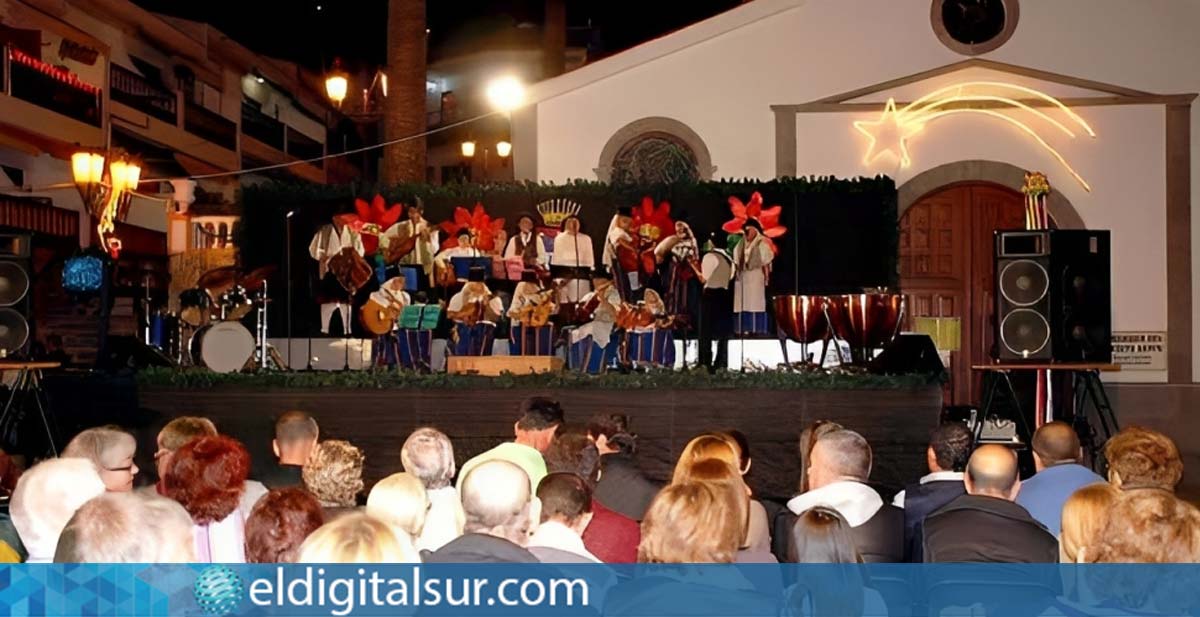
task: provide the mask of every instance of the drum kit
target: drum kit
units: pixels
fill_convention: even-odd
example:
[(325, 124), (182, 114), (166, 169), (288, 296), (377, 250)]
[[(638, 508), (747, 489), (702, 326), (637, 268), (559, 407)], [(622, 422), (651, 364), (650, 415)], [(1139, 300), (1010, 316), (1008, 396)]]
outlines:
[(904, 300), (901, 294), (881, 292), (866, 293), (837, 295), (787, 295), (773, 297), (773, 308), (786, 363), (791, 366), (784, 341), (785, 337), (801, 344), (803, 358), (801, 364), (807, 366), (823, 364), (824, 352), (821, 360), (813, 363), (807, 350), (809, 344), (822, 342), (827, 351), (831, 340), (846, 344), (850, 350), (849, 365), (863, 367), (871, 361), (876, 351), (890, 343), (898, 334), (904, 312)]
[[(275, 270), (275, 266), (266, 266), (245, 272), (234, 265), (208, 271), (199, 277), (196, 287), (180, 292), (178, 314), (164, 309), (151, 313), (147, 341), (181, 366), (202, 366), (219, 373), (235, 372), (249, 367), (267, 368), (269, 364), (284, 368), (283, 360), (267, 342), (267, 307), (269, 303), (267, 280)], [(255, 330), (253, 334), (240, 321), (256, 311)]]

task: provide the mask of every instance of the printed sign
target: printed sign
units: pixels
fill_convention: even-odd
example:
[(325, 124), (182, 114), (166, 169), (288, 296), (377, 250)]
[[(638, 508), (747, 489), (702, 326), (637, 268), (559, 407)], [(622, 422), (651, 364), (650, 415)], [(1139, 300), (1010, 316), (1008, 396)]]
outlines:
[(1112, 337), (1113, 351), (1113, 362), (1120, 365), (1123, 371), (1135, 370), (1140, 371), (1167, 371), (1167, 349), (1166, 332), (1114, 332)]

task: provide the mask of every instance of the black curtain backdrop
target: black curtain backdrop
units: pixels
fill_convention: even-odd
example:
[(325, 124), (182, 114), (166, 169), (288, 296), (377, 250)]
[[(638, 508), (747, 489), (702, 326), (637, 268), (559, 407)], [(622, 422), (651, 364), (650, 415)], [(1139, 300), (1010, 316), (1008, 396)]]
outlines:
[[(898, 234), (896, 189), (892, 179), (885, 177), (846, 179), (824, 177), (771, 180), (720, 181), (654, 186), (618, 185), (579, 181), (563, 185), (526, 183), (483, 185), (479, 184), (371, 186), (336, 186), (271, 182), (242, 188), (243, 215), (238, 234), (241, 264), (245, 269), (272, 264), (279, 268), (270, 281), (273, 303), (270, 316), (271, 336), (285, 336), (287, 273), (285, 257), (290, 250), (294, 337), (316, 332), (318, 308), (311, 293), (316, 283), (316, 263), (309, 257), (308, 246), (316, 230), (337, 214), (353, 211), (354, 199), (383, 195), (389, 204), (422, 202), (426, 219), (435, 225), (451, 218), (458, 205), (471, 210), (480, 202), (491, 217), (503, 217), (508, 233), (514, 232), (518, 215), (536, 212), (536, 204), (561, 197), (580, 203), (583, 230), (592, 237), (595, 250), (600, 252), (610, 219), (619, 205), (638, 206), (645, 196), (670, 203), (672, 219), (687, 221), (701, 240), (715, 231), (723, 244), (722, 224), (733, 218), (727, 199), (733, 195), (747, 204), (755, 191), (762, 193), (764, 207), (782, 206), (780, 222), (788, 231), (776, 241), (778, 248), (767, 296), (796, 293), (809, 294), (849, 293), (872, 287), (896, 287)], [(288, 212), (292, 212), (290, 248), (286, 246)]]

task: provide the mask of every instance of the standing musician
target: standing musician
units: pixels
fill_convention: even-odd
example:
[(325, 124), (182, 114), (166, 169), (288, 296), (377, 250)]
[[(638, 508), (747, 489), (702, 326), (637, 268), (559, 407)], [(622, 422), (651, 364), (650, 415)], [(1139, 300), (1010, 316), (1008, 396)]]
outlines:
[[(637, 269), (640, 247), (637, 240), (631, 231), (632, 221), (632, 208), (627, 206), (618, 207), (617, 213), (612, 219), (607, 233), (602, 262), (611, 272), (613, 283), (624, 302), (634, 302), (641, 288), (640, 275)], [(632, 262), (622, 266), (621, 255), (632, 256)]]
[(506, 260), (520, 256), (525, 270), (543, 270), (548, 267), (550, 260), (546, 250), (542, 234), (535, 229), (535, 222), (532, 216), (523, 213), (518, 219), (519, 231), (508, 240), (503, 256)]
[(740, 334), (766, 334), (767, 330), (766, 288), (774, 253), (767, 243), (760, 222), (753, 218), (748, 218), (743, 226), (743, 239), (735, 247), (733, 257), (735, 276), (733, 307), (735, 331)]
[(556, 288), (542, 289), (535, 271), (525, 270), (520, 281), (516, 286), (507, 314), (511, 320), (510, 333), (510, 355), (552, 355), (554, 343), (554, 326), (549, 323), (549, 318), (557, 312)]
[(322, 226), (314, 235), (309, 246), (309, 254), (318, 264), (318, 283), (317, 300), (320, 306), (320, 332), (328, 335), (334, 311), (340, 312), (344, 331), (349, 333), (351, 304), (348, 300), (346, 291), (339, 282), (329, 266), (331, 260), (345, 249), (350, 248), (360, 256), (366, 252), (360, 235), (354, 232), (349, 226), (338, 221), (336, 216), (335, 221)]
[(601, 269), (596, 271), (592, 279), (594, 290), (583, 296), (581, 313), (589, 313), (590, 321), (571, 332), (570, 367), (592, 374), (597, 374), (605, 370), (617, 360), (619, 344), (618, 337), (614, 335), (615, 323), (622, 304), (621, 298), (609, 274)]
[(365, 318), (371, 310), (376, 311), (381, 319), (392, 319), (391, 331), (377, 336), (372, 345), (373, 365), (393, 367), (400, 361), (400, 345), (396, 335), (397, 319), (405, 307), (411, 304), (411, 298), (405, 290), (406, 278), (402, 274), (388, 280), (377, 290), (370, 294), (368, 303), (363, 309)]
[[(701, 263), (703, 286), (699, 308), (698, 355), (699, 363), (711, 371), (728, 368), (728, 343), (732, 326), (732, 297), (729, 287), (733, 274), (732, 259), (726, 250), (715, 245), (711, 236)], [(715, 340), (717, 347), (716, 356), (714, 361), (712, 346)]]
[(689, 225), (682, 221), (675, 221), (675, 233), (664, 238), (655, 248), (655, 258), (657, 263), (666, 265), (667, 272), (663, 275), (666, 312), (675, 318), (677, 326), (687, 326), (691, 324), (693, 279), (703, 283), (703, 277), (699, 263), (700, 253), (697, 241)]
[(438, 252), (438, 240), (437, 233), (423, 217), (423, 210), (419, 204), (407, 205), (405, 220), (396, 223), (384, 234), (388, 239), (390, 249), (392, 244), (403, 245), (413, 244), (412, 248), (399, 259), (398, 265), (418, 268), (423, 275), (419, 279), (418, 287), (424, 289), (432, 282), (433, 270), (433, 260)]
[(562, 222), (562, 232), (555, 237), (551, 263), (554, 276), (565, 280), (565, 283), (558, 293), (558, 300), (569, 321), (573, 321), (576, 306), (587, 293), (591, 291), (590, 274), (595, 265), (595, 258), (591, 237), (581, 232), (581, 224), (577, 216), (571, 215)]
[(469, 272), (468, 281), (461, 290), (452, 297), (447, 308), (447, 316), (453, 322), (452, 343), (453, 355), (472, 356), (491, 355), (496, 323), (503, 311), (503, 304), (500, 298), (493, 295), (484, 282), (486, 273), (482, 267), (472, 267)]

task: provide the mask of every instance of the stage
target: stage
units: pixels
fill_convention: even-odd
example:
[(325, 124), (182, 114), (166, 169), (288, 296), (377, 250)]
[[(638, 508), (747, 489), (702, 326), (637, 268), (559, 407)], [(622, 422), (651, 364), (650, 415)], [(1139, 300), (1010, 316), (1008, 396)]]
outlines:
[[(411, 388), (372, 383), (370, 373), (353, 372), (337, 374), (309, 374), (326, 382), (309, 381), (286, 388), (287, 373), (271, 381), (237, 385), (237, 376), (217, 377), (210, 383), (201, 372), (194, 381), (162, 379), (138, 386), (139, 415), (148, 420), (138, 431), (139, 455), (153, 453), (155, 432), (170, 418), (186, 414), (210, 417), (220, 429), (243, 440), (258, 464), (269, 459), (273, 416), (290, 409), (304, 409), (318, 418), (322, 438), (347, 439), (365, 451), (367, 486), (400, 469), (399, 449), (405, 437), (417, 426), (433, 425), (452, 437), (458, 463), (511, 437), (516, 406), (523, 397), (541, 393), (560, 399), (570, 424), (583, 424), (595, 411), (628, 413), (639, 439), (638, 458), (647, 474), (659, 482), (668, 479), (679, 451), (693, 435), (708, 429), (735, 427), (747, 434), (755, 461), (747, 480), (759, 497), (786, 498), (794, 494), (799, 474), (796, 437), (805, 425), (819, 419), (835, 420), (862, 433), (874, 447), (875, 462), (871, 480), (892, 492), (925, 473), (925, 453), (929, 430), (936, 424), (943, 399), (940, 384), (920, 385), (906, 377), (843, 376), (839, 379), (815, 378), (804, 381), (805, 387), (786, 388), (788, 377), (780, 372), (745, 378), (712, 379), (712, 389), (687, 385), (708, 380), (707, 376), (666, 376), (668, 386), (650, 387), (647, 376), (606, 376), (594, 387), (576, 387), (569, 378), (544, 377), (544, 387), (522, 387), (522, 378), (482, 379), (432, 375)], [(360, 381), (355, 388), (337, 387), (338, 374)], [(462, 387), (456, 379), (475, 379), (475, 387)]]

